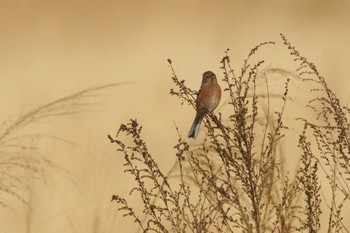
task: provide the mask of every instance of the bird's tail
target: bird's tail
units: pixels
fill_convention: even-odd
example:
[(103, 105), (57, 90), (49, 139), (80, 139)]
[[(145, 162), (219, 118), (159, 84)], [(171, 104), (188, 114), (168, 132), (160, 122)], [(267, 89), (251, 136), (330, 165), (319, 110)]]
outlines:
[(202, 114), (199, 114), (197, 113), (193, 123), (190, 130), (188, 134), (188, 138), (191, 138), (196, 139), (197, 136), (200, 128), (200, 124), (201, 124), (203, 118)]

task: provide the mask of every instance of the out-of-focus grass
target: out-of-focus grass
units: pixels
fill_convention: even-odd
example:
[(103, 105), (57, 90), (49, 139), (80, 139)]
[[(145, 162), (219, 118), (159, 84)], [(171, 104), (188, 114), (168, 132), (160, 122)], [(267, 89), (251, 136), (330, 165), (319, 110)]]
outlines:
[[(32, 232), (32, 225), (34, 213), (38, 210), (33, 209), (35, 200), (38, 195), (36, 188), (40, 182), (40, 187), (54, 190), (57, 179), (63, 179), (73, 183), (76, 178), (71, 171), (54, 162), (50, 157), (50, 153), (42, 149), (42, 144), (58, 143), (62, 148), (67, 147), (73, 151), (77, 149), (84, 153), (83, 148), (71, 141), (56, 135), (50, 135), (39, 130), (41, 124), (55, 124), (54, 119), (70, 116), (84, 117), (84, 113), (93, 111), (101, 107), (102, 98), (105, 98), (108, 90), (116, 88), (127, 83), (109, 83), (111, 84), (102, 85), (85, 89), (67, 96), (42, 105), (25, 112), (18, 114), (17, 116), (2, 123), (0, 135), (0, 203), (3, 208), (18, 211), (18, 205), (15, 200), (26, 205), (26, 232)], [(86, 154), (87, 159), (92, 155)], [(69, 214), (66, 219), (70, 219)]]

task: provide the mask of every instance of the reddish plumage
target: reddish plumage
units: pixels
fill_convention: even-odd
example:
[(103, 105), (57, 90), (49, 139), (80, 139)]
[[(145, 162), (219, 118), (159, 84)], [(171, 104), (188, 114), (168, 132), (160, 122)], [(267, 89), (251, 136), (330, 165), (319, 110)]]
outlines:
[(196, 112), (197, 110), (196, 116), (188, 135), (189, 138), (196, 138), (198, 134), (201, 122), (205, 114), (212, 112), (215, 110), (219, 103), (221, 98), (221, 89), (217, 82), (216, 76), (212, 71), (208, 71), (203, 74), (202, 82), (196, 101)]

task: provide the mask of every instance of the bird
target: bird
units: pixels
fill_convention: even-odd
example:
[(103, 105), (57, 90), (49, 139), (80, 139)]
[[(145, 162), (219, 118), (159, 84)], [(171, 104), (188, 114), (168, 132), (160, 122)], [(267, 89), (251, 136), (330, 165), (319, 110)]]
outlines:
[(205, 114), (213, 112), (219, 104), (221, 97), (221, 89), (217, 81), (216, 75), (211, 71), (205, 71), (202, 76), (202, 82), (195, 102), (196, 106), (195, 105), (196, 111), (196, 115), (190, 130), (187, 136), (190, 138), (196, 139), (200, 128), (201, 123)]

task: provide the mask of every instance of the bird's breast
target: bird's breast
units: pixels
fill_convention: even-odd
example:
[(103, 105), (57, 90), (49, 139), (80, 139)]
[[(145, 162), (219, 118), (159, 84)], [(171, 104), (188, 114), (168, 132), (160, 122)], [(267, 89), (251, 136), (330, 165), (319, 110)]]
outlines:
[(212, 84), (205, 86), (201, 88), (200, 93), (197, 98), (197, 111), (204, 113), (211, 112), (215, 110), (219, 103), (221, 98), (221, 90), (220, 86), (216, 83), (217, 84)]

